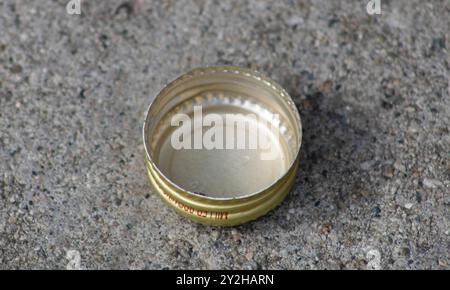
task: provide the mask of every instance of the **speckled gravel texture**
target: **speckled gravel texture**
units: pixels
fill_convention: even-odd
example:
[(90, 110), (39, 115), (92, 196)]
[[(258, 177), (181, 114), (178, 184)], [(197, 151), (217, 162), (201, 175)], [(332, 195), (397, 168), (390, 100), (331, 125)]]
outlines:
[[(67, 15), (65, 7), (68, 1), (1, 0), (0, 5), (0, 268), (5, 269), (110, 269), (450, 269), (450, 1), (382, 1), (382, 15), (366, 14), (366, 1), (333, 1), (317, 0), (281, 1), (81, 1), (81, 15)], [(294, 189), (279, 207), (261, 219), (235, 228), (216, 228), (195, 224), (182, 218), (160, 200), (148, 182), (144, 166), (141, 128), (146, 108), (163, 85), (191, 68), (219, 64), (230, 64), (257, 69), (276, 80), (290, 92), (302, 115), (304, 134), (300, 169)]]

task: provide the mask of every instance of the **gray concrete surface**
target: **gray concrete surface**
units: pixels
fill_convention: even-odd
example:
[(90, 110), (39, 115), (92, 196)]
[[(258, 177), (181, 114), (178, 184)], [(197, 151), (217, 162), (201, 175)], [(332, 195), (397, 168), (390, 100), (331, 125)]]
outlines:
[[(33, 268), (141, 269), (220, 268), (247, 269), (373, 269), (450, 269), (450, 263), (450, 52), (450, 1), (382, 1), (382, 14), (370, 16), (365, 11), (367, 1), (327, 1), (323, 0), (275, 1), (134, 1), (82, 1), (81, 15), (67, 15), (65, 8), (68, 0), (50, 1), (1, 0), (0, 5), (0, 269)], [(303, 117), (304, 131), (301, 165), (294, 190), (277, 209), (257, 221), (234, 228), (213, 228), (188, 222), (165, 206), (149, 185), (144, 168), (141, 129), (145, 109), (162, 85), (190, 68), (217, 64), (231, 64), (258, 69), (279, 82), (291, 93)]]

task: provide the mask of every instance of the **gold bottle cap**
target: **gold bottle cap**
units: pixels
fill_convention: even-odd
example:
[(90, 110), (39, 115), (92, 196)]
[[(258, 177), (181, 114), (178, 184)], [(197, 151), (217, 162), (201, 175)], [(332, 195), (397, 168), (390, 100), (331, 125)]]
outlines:
[(228, 66), (194, 69), (168, 84), (154, 99), (148, 110), (143, 129), (143, 135), (146, 152), (146, 163), (150, 179), (156, 190), (163, 199), (185, 216), (195, 221), (213, 225), (235, 225), (257, 218), (276, 206), (285, 197), (293, 183), (298, 165), (298, 158), (302, 136), (300, 116), (291, 98), (278, 84), (259, 73), (251, 70)]

